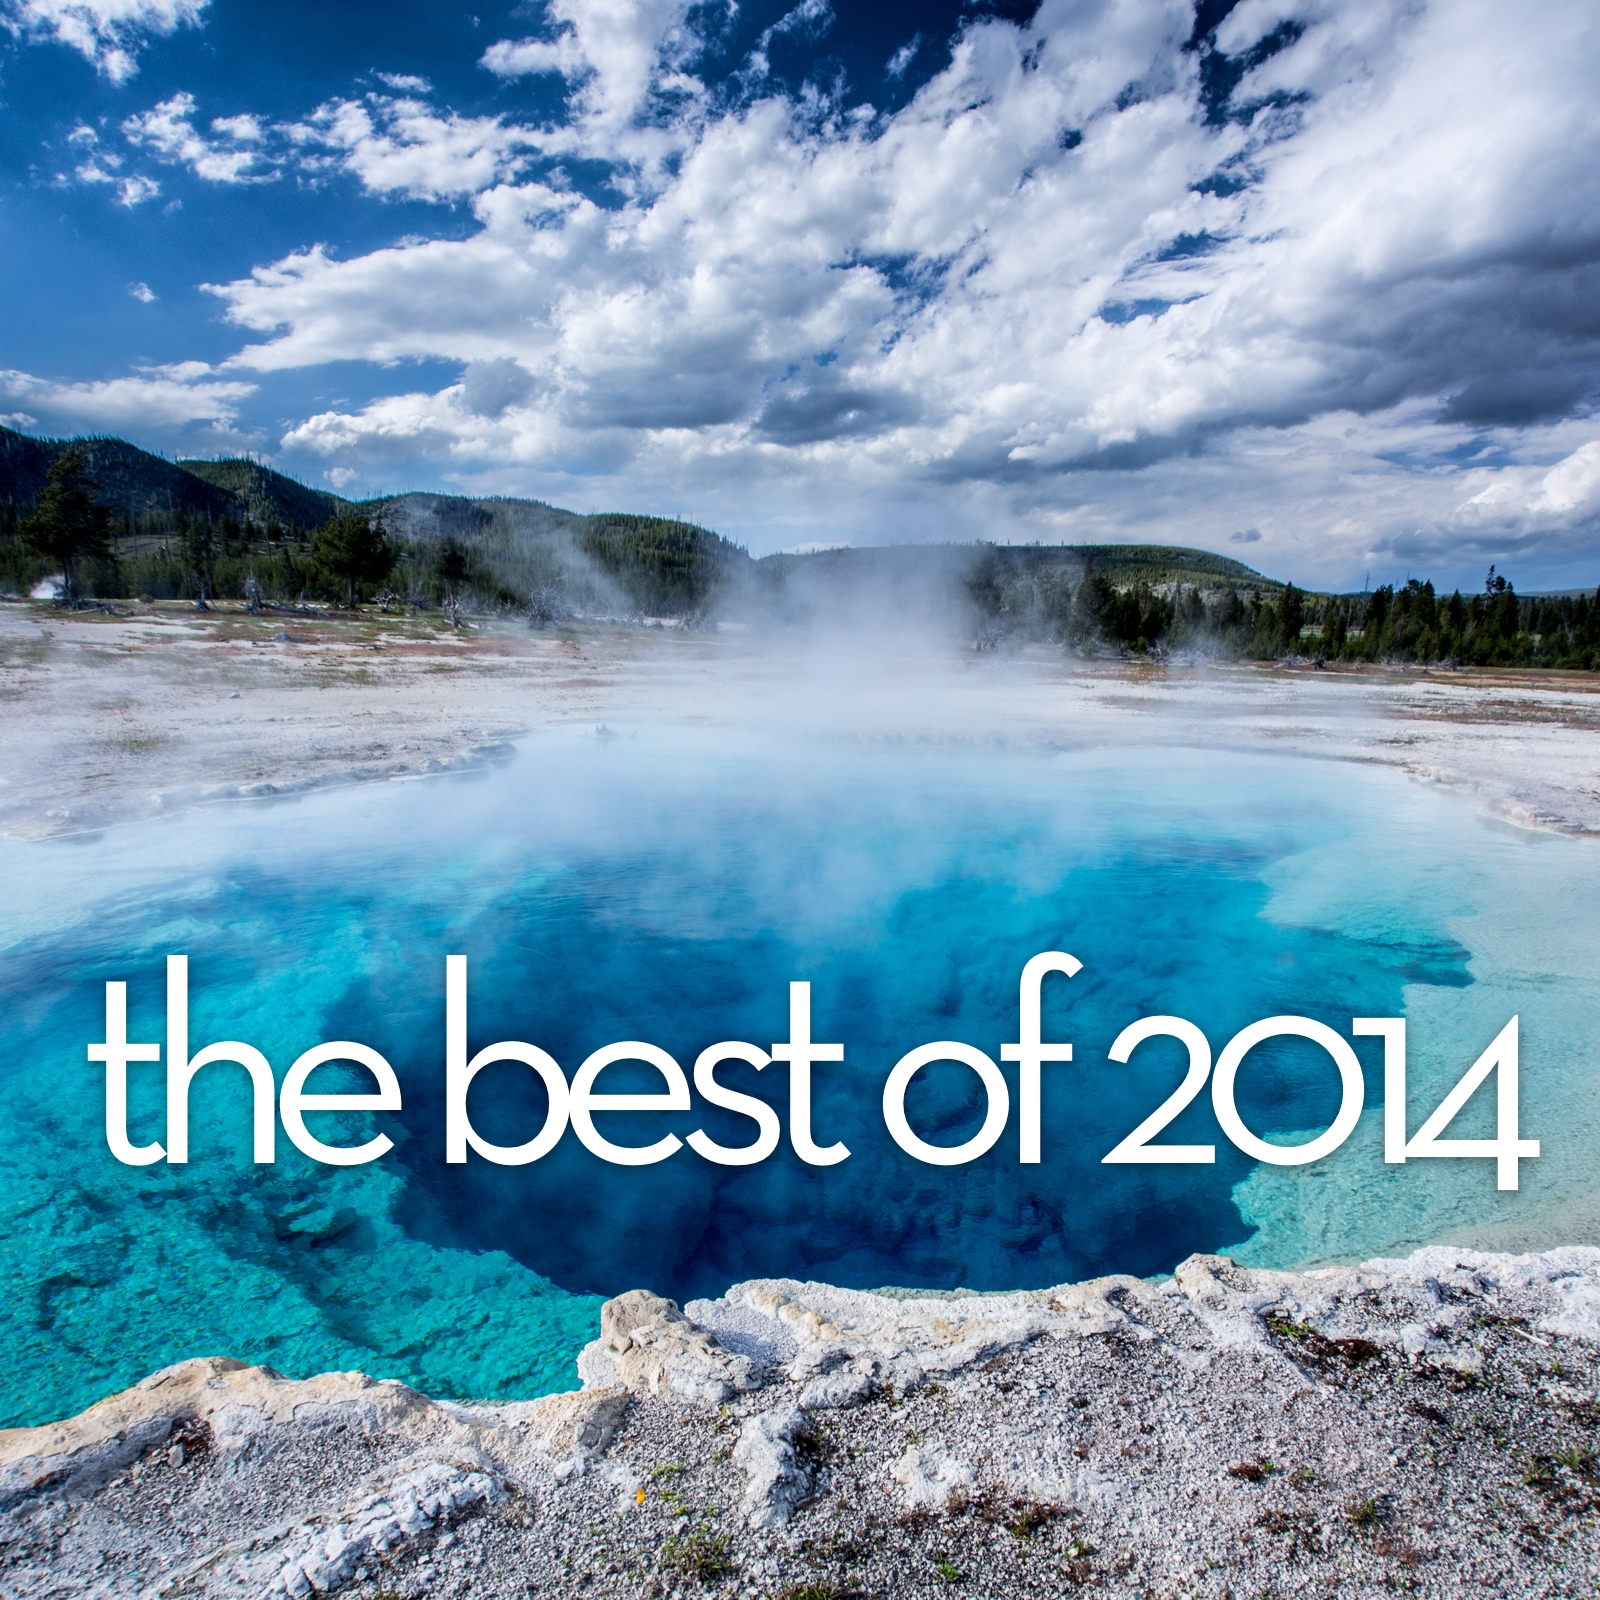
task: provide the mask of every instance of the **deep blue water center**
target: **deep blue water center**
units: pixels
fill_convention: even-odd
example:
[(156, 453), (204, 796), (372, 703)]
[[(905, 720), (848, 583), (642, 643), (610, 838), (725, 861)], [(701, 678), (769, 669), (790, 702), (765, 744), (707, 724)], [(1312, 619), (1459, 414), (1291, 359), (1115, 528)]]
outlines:
[[(642, 1285), (682, 1299), (758, 1275), (815, 1278), (852, 1286), (1035, 1287), (1110, 1271), (1150, 1275), (1249, 1235), (1229, 1193), (1252, 1165), (1221, 1137), (1204, 1095), (1162, 1137), (1217, 1145), (1216, 1166), (1104, 1167), (1103, 1155), (1177, 1086), (1186, 1061), (1176, 1041), (1151, 1040), (1121, 1067), (1106, 1052), (1123, 1026), (1153, 1012), (1192, 1019), (1217, 1050), (1247, 1022), (1285, 1012), (1319, 1018), (1347, 1035), (1351, 1016), (1402, 1014), (1404, 984), (1464, 985), (1467, 955), (1431, 911), (1393, 904), (1355, 933), (1269, 920), (1270, 873), (1287, 858), (1350, 836), (1350, 870), (1368, 886), (1384, 879), (1382, 815), (1393, 794), (1353, 767), (1172, 751), (1058, 754), (812, 745), (649, 733), (616, 741), (550, 736), (530, 743), (512, 766), (475, 782), (392, 786), (147, 828), (74, 846), (12, 847), (3, 996), (13, 1138), (0, 1163), (17, 1234), (4, 1246), (11, 1311), (41, 1363), (3, 1407), (15, 1419), (45, 1413), (219, 1342), (291, 1370), (354, 1363), (449, 1393), (507, 1394), (565, 1385), (598, 1295)], [(542, 1046), (571, 1074), (588, 1053), (615, 1040), (649, 1040), (684, 1064), (719, 1039), (786, 1040), (790, 980), (811, 982), (814, 1039), (844, 1044), (844, 1063), (814, 1068), (813, 1134), (853, 1153), (836, 1167), (806, 1167), (787, 1146), (750, 1168), (715, 1167), (687, 1148), (649, 1168), (602, 1163), (568, 1136), (532, 1166), (446, 1165), (443, 1138), (445, 956), (469, 960), (471, 1050), (505, 1038)], [(397, 1148), (370, 1170), (315, 1167), (281, 1141), (275, 1168), (250, 1165), (244, 1072), (218, 1066), (197, 1080), (190, 1166), (121, 1169), (100, 1137), (103, 1077), (83, 1056), (102, 1026), (103, 981), (127, 979), (133, 1036), (161, 1040), (165, 955), (190, 956), (191, 1044), (236, 1037), (262, 1047), (279, 1075), (320, 1039), (360, 1039), (394, 1063), (404, 1109), (375, 1119)], [(991, 1054), (1018, 1037), (1018, 977), (1029, 956), (1050, 948), (1075, 954), (1083, 972), (1045, 981), (1044, 1038), (1073, 1042), (1074, 1061), (1044, 1066), (1043, 1161), (1018, 1164), (1015, 1067), (1010, 1126), (989, 1154), (963, 1167), (923, 1166), (892, 1144), (881, 1115), (882, 1084), (899, 1056), (928, 1040), (962, 1040)], [(1337, 1111), (1338, 1077), (1324, 1052), (1299, 1040), (1256, 1049), (1239, 1077), (1240, 1113), (1262, 1135), (1326, 1127)], [(479, 1075), (469, 1101), (477, 1131), (506, 1146), (528, 1139), (544, 1120), (544, 1090), (526, 1067), (503, 1063)], [(949, 1146), (977, 1131), (984, 1107), (976, 1076), (953, 1062), (924, 1070), (907, 1101), (922, 1138)], [(698, 1102), (688, 1113), (601, 1113), (606, 1137), (637, 1145), (699, 1127), (729, 1146), (750, 1142), (751, 1123)], [(133, 1067), (134, 1142), (162, 1137), (160, 1067)], [(787, 1067), (724, 1065), (719, 1078), (787, 1113)], [(660, 1090), (654, 1069), (619, 1063), (600, 1088)], [(1371, 1104), (1382, 1096), (1377, 1040), (1359, 1040)], [(354, 1141), (323, 1112), (318, 1136)]]
[[(1128, 1068), (1109, 1064), (1105, 1053), (1122, 1026), (1153, 1011), (1192, 1017), (1218, 1044), (1261, 1015), (1312, 1014), (1346, 1030), (1352, 1014), (1398, 1014), (1403, 975), (1460, 984), (1465, 952), (1419, 928), (1403, 944), (1378, 946), (1315, 930), (1265, 927), (1262, 870), (1289, 842), (1269, 800), (1222, 837), (1209, 807), (1176, 816), (1129, 784), (1115, 831), (1081, 811), (1059, 767), (898, 755), (892, 785), (863, 785), (859, 760), (786, 786), (736, 764), (709, 787), (636, 794), (628, 833), (565, 851), (557, 864), (534, 843), (458, 944), (469, 955), (473, 1047), (504, 1037), (539, 1043), (571, 1072), (589, 1052), (615, 1039), (651, 1040), (686, 1064), (717, 1039), (785, 1040), (790, 979), (811, 981), (814, 1038), (845, 1044), (845, 1062), (814, 1068), (813, 1134), (821, 1145), (844, 1139), (852, 1158), (827, 1170), (804, 1165), (786, 1144), (756, 1168), (717, 1168), (685, 1150), (654, 1168), (619, 1168), (593, 1157), (572, 1137), (535, 1168), (442, 1164), (442, 921), (414, 932), (418, 981), (397, 1009), (391, 973), (372, 976), (341, 1001), (341, 1016), (408, 1065), (407, 1224), (435, 1240), (503, 1248), (562, 1285), (609, 1294), (639, 1284), (676, 1297), (717, 1293), (741, 1277), (788, 1276), (859, 1286), (1033, 1288), (1110, 1270), (1147, 1274), (1246, 1234), (1228, 1193), (1250, 1164), (1224, 1142), (1212, 1169), (1102, 1167), (1101, 1157), (1177, 1086), (1188, 1060), (1174, 1041), (1148, 1043)], [(1045, 1068), (1043, 1163), (1017, 1163), (1015, 1067), (1008, 1067), (1013, 1126), (989, 1155), (963, 1168), (931, 1168), (899, 1150), (883, 1129), (881, 1085), (898, 1057), (924, 1041), (958, 1038), (994, 1055), (1017, 1035), (1018, 977), (1027, 957), (1048, 948), (1074, 952), (1085, 971), (1047, 980), (1044, 1037), (1075, 1042), (1075, 1062)], [(1318, 1049), (1291, 1043), (1258, 1051), (1239, 1099), (1248, 1124), (1264, 1129), (1323, 1127), (1337, 1112), (1337, 1077)], [(931, 1142), (953, 1146), (978, 1131), (986, 1104), (974, 1073), (955, 1063), (925, 1069), (907, 1101), (913, 1127)], [(502, 1145), (530, 1139), (544, 1120), (545, 1095), (533, 1073), (512, 1063), (485, 1070), (471, 1093), (475, 1126)], [(607, 1137), (637, 1145), (700, 1126), (726, 1145), (750, 1142), (749, 1122), (699, 1104), (681, 1116), (608, 1114)], [(787, 1112), (786, 1068), (726, 1065), (719, 1077)], [(1218, 1142), (1203, 1099), (1164, 1138)], [(661, 1089), (654, 1069), (616, 1067), (606, 1081), (618, 1091)]]

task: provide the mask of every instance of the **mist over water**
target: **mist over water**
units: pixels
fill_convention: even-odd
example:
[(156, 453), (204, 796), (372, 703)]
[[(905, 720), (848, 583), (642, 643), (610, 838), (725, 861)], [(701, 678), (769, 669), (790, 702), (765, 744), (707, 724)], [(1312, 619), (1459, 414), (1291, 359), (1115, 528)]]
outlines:
[[(1103, 1272), (1166, 1272), (1191, 1251), (1227, 1248), (1281, 1263), (1391, 1248), (1440, 1220), (1515, 1228), (1570, 1204), (1600, 1144), (1583, 1077), (1581, 1019), (1593, 1013), (1592, 931), (1518, 927), (1515, 962), (1495, 956), (1518, 898), (1587, 906), (1600, 875), (1585, 844), (1486, 830), (1461, 801), (1358, 766), (1156, 748), (1065, 753), (915, 747), (644, 729), (627, 738), (539, 735), (509, 767), (477, 781), (392, 785), (166, 821), (80, 842), (6, 847), (0, 991), (9, 1136), (1, 1159), (0, 1334), (18, 1354), (0, 1383), (0, 1419), (58, 1416), (185, 1355), (229, 1353), (295, 1373), (354, 1366), (444, 1395), (517, 1397), (572, 1385), (572, 1356), (595, 1329), (596, 1297), (643, 1285), (685, 1299), (751, 1276), (811, 1277), (854, 1286), (1037, 1287)], [(1215, 1167), (1105, 1167), (1100, 1159), (1174, 1089), (1186, 1065), (1175, 1040), (1151, 1040), (1123, 1067), (1105, 1057), (1120, 1029), (1152, 1012), (1190, 1018), (1217, 1050), (1246, 1023), (1283, 1012), (1316, 1017), (1347, 1036), (1354, 1015), (1413, 1018), (1413, 1126), (1519, 1006), (1524, 1014), (1524, 1134), (1547, 1141), (1518, 1195), (1496, 1195), (1490, 1162), (1431, 1162), (1386, 1169), (1373, 1109), (1340, 1153), (1310, 1169), (1256, 1169), (1220, 1135), (1205, 1094), (1161, 1137), (1218, 1146)], [(853, 1152), (837, 1167), (805, 1167), (784, 1143), (758, 1166), (717, 1168), (686, 1148), (652, 1168), (603, 1164), (568, 1134), (553, 1155), (522, 1168), (443, 1163), (444, 979), (447, 954), (469, 958), (470, 1050), (506, 1038), (542, 1046), (571, 1074), (588, 1053), (617, 1039), (649, 1040), (685, 1066), (714, 1041), (787, 1039), (789, 981), (812, 983), (813, 1038), (845, 1045), (845, 1062), (814, 1068), (813, 1135)], [(83, 1056), (103, 1027), (103, 982), (129, 981), (130, 1037), (162, 1041), (166, 954), (190, 956), (191, 1044), (239, 1038), (264, 1050), (277, 1072), (321, 1039), (360, 1039), (395, 1064), (405, 1109), (312, 1132), (348, 1143), (375, 1122), (397, 1149), (368, 1168), (317, 1167), (280, 1137), (275, 1167), (252, 1166), (243, 1069), (209, 1068), (196, 1080), (189, 1167), (119, 1168), (103, 1144), (103, 1073)], [(994, 1055), (1017, 1036), (1017, 982), (1025, 960), (1046, 948), (1073, 952), (1084, 971), (1045, 982), (1044, 1038), (1074, 1043), (1074, 1062), (1044, 1066), (1043, 1162), (1019, 1166), (1016, 1112), (997, 1146), (966, 1167), (930, 1168), (898, 1150), (882, 1124), (881, 1087), (900, 1056), (928, 1040), (958, 1039)], [(1324, 1128), (1336, 1112), (1338, 1075), (1314, 1045), (1274, 1040), (1252, 1052), (1238, 1082), (1243, 1120), (1262, 1135)], [(469, 1103), (480, 1134), (507, 1146), (531, 1137), (544, 1118), (544, 1093), (527, 1068), (505, 1063), (479, 1073)], [(977, 1131), (984, 1110), (973, 1073), (946, 1063), (918, 1075), (907, 1112), (923, 1139), (951, 1146)], [(720, 1143), (747, 1144), (752, 1124), (698, 1102), (686, 1114), (603, 1113), (602, 1132), (625, 1145), (701, 1128)], [(162, 1137), (162, 1068), (132, 1067), (133, 1142)], [(728, 1064), (719, 1079), (787, 1113), (787, 1068)], [(618, 1064), (600, 1088), (660, 1090), (654, 1070)], [(1382, 1101), (1380, 1042), (1361, 1039), (1370, 1108)]]

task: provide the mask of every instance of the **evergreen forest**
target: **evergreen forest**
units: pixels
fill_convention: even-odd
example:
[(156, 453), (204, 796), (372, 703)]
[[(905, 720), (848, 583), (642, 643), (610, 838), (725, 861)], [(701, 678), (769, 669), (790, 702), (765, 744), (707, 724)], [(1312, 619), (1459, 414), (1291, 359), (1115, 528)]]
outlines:
[(0, 427), (0, 594), (26, 595), (53, 579), (60, 604), (107, 604), (122, 600), (243, 601), (255, 608), (383, 606), (519, 614), (535, 625), (589, 618), (709, 625), (719, 620), (775, 628), (936, 626), (991, 650), (1012, 642), (1049, 642), (1082, 652), (1600, 670), (1600, 592), (1523, 596), (1492, 567), (1480, 591), (1442, 595), (1423, 579), (1349, 594), (1310, 592), (1208, 551), (1168, 546), (906, 545), (751, 558), (741, 547), (691, 522), (626, 513), (575, 513), (537, 501), (414, 493), (357, 503), (308, 486), (249, 459), (168, 461), (118, 439), (43, 440)]

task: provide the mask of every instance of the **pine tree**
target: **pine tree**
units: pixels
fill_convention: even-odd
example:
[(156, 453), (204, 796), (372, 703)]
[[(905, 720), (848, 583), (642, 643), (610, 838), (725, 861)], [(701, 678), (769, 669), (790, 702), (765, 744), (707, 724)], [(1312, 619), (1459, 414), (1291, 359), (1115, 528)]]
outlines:
[(393, 569), (398, 556), (381, 520), (373, 520), (359, 510), (338, 514), (316, 531), (313, 540), (313, 559), (330, 577), (345, 581), (347, 588), (347, 605), (352, 609), (356, 606), (358, 584), (383, 582)]
[(114, 513), (94, 498), (100, 486), (88, 476), (88, 459), (81, 449), (69, 448), (55, 458), (48, 470), (46, 487), (39, 494), (34, 515), (21, 524), (19, 531), (25, 549), (33, 555), (62, 563), (65, 605), (74, 607), (79, 599), (78, 564), (84, 560), (107, 560), (113, 555), (112, 536)]

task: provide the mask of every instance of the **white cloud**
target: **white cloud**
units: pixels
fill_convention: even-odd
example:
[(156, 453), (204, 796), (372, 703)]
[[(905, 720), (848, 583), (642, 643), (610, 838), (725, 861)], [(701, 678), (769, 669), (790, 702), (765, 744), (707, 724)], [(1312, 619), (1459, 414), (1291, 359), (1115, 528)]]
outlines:
[(237, 419), (240, 406), (255, 390), (254, 384), (214, 376), (211, 367), (200, 361), (146, 369), (137, 375), (89, 382), (60, 382), (13, 370), (0, 370), (0, 396), (25, 403), (52, 427), (150, 435), (204, 423), (226, 432)]
[(886, 73), (890, 78), (898, 79), (904, 76), (919, 51), (923, 36), (919, 33), (895, 51), (885, 66)]
[(212, 119), (211, 127), (214, 132), (236, 143), (260, 143), (266, 135), (259, 119), (252, 114), (240, 114), (230, 117)]
[[(1459, 531), (1462, 480), (1429, 457), (1475, 429), (1534, 420), (1594, 368), (1597, 342), (1580, 289), (1599, 264), (1600, 165), (1584, 87), (1600, 56), (1575, 7), (1530, 30), (1477, 0), (1421, 12), (1360, 3), (1305, 17), (1305, 37), (1246, 77), (1240, 98), (1314, 97), (1208, 126), (1197, 114), (1188, 6), (1048, 1), (1030, 35), (993, 22), (969, 28), (950, 67), (895, 118), (864, 124), (770, 98), (677, 128), (686, 148), (678, 172), (617, 212), (514, 178), (477, 195), (478, 234), (333, 261), (314, 251), (219, 289), (235, 322), (270, 336), (236, 363), (268, 369), (336, 359), (515, 360), (529, 391), (490, 420), (461, 403), (461, 386), (313, 418), (288, 435), (291, 448), (399, 460), (403, 450), (503, 478), (582, 461), (631, 483), (695, 484), (748, 522), (775, 486), (847, 484), (874, 508), (934, 486), (964, 527), (1139, 529), (1137, 510), (1194, 523), (1165, 480), (1222, 496), (1236, 471), (1290, 495), (1294, 516), (1224, 509), (1212, 538), (1256, 526), (1263, 560), (1275, 549), (1348, 562), (1418, 526)], [(679, 11), (628, 6), (628, 49), (603, 70), (588, 14), (557, 39), (490, 53), (502, 72), (551, 65), (588, 86), (582, 117), (638, 113)], [(1316, 419), (1377, 415), (1387, 423), (1336, 443)], [(1256, 174), (1246, 188), (1202, 182), (1218, 168)], [(1285, 463), (1322, 463), (1317, 494)], [(1403, 437), (1418, 463), (1388, 461)], [(622, 131), (615, 158), (640, 159)]]
[(121, 82), (138, 72), (136, 54), (146, 35), (168, 36), (184, 25), (197, 26), (210, 0), (0, 0), (0, 20), (13, 34), (51, 38), (79, 52), (112, 82)]
[(147, 304), (153, 303), (159, 298), (146, 282), (141, 281), (129, 285), (128, 290), (129, 295), (142, 303)]
[(470, 438), (471, 415), (464, 406), (452, 405), (455, 395), (433, 396), (421, 392), (385, 398), (366, 407), (358, 421), (335, 411), (314, 415), (285, 437), (286, 446), (303, 448), (325, 457), (338, 457), (359, 449), (362, 459), (406, 460), (420, 454), (447, 455)]
[[(124, 159), (121, 154), (101, 147), (98, 134), (92, 127), (80, 124), (67, 137), (66, 143), (84, 157), (73, 171), (72, 178), (80, 184), (110, 186), (116, 190), (119, 203), (130, 208), (159, 193), (159, 183), (142, 176), (122, 174)], [(65, 174), (57, 174), (57, 183), (63, 185), (69, 181)]]
[(1581, 513), (1591, 513), (1600, 508), (1600, 440), (1592, 440), (1575, 451), (1545, 475), (1541, 482), (1538, 509), (1569, 517)]
[[(1007, 426), (994, 412), (1035, 410), (1012, 381), (995, 388), (995, 360), (1037, 361), (1036, 341), (995, 343), (988, 322), (1002, 294), (1014, 320), (1037, 293), (1039, 316), (1079, 334), (1118, 272), (1162, 240), (1158, 230), (1235, 209), (1188, 193), (1216, 152), (1185, 148), (1191, 105), (1178, 93), (1131, 116), (1108, 118), (1103, 137), (1082, 153), (1062, 151), (1057, 138), (1069, 115), (1089, 116), (1185, 35), (1187, 13), (1178, 5), (1133, 13), (1088, 57), (1077, 51), (1054, 79), (1021, 73), (1014, 29), (992, 25), (971, 29), (950, 72), (885, 129), (816, 128), (776, 98), (707, 123), (670, 185), (618, 212), (532, 184), (500, 185), (477, 197), (480, 233), (336, 263), (316, 253), (290, 258), (220, 291), (242, 326), (283, 332), (239, 357), (250, 366), (298, 365), (307, 360), (514, 357), (539, 376), (569, 425), (643, 429), (739, 426), (761, 451), (825, 439), (831, 414), (856, 438), (872, 434), (871, 417), (934, 413), (918, 449), (930, 461), (971, 428), (941, 411), (959, 392), (987, 409), (981, 427)], [(901, 261), (931, 297), (903, 293), (882, 265)], [(835, 358), (827, 369), (805, 365), (826, 352)], [(1097, 322), (1088, 341), (1111, 342)]]
[(1567, 527), (1594, 517), (1600, 510), (1600, 438), (1585, 442), (1550, 468), (1516, 466), (1481, 471), (1473, 475), (1475, 480), (1488, 479), (1486, 486), (1474, 493), (1460, 509), (1463, 520), (1513, 518), (1519, 525)]
[(450, 112), (440, 115), (420, 100), (376, 96), (330, 102), (300, 124), (288, 125), (282, 130), (301, 151), (301, 166), (309, 170), (334, 169), (354, 174), (369, 193), (430, 200), (446, 200), (474, 194), (517, 175), (542, 136), (496, 117), (462, 117)]
[(492, 73), (507, 78), (546, 73), (556, 73), (570, 82), (572, 124), (561, 144), (576, 151), (612, 154), (624, 149), (635, 158), (648, 152), (656, 159), (683, 143), (683, 130), (671, 128), (656, 117), (645, 127), (636, 121), (654, 98), (695, 101), (704, 88), (684, 70), (702, 48), (701, 38), (686, 22), (691, 0), (550, 0), (546, 13), (558, 31), (549, 39), (500, 40), (486, 51), (480, 63)]
[[(818, 38), (830, 29), (835, 19), (830, 0), (803, 0), (800, 4), (788, 11), (760, 34), (747, 62), (742, 75), (748, 86), (758, 83), (770, 72), (769, 51), (773, 38), (793, 34), (808, 38)], [(893, 60), (889, 66), (893, 74)]]
[(131, 175), (116, 180), (116, 184), (119, 203), (130, 209), (160, 194), (160, 183), (143, 175)]
[[(440, 114), (419, 99), (378, 95), (329, 101), (302, 121), (267, 125), (254, 113), (212, 118), (205, 133), (197, 129), (197, 100), (182, 90), (147, 111), (126, 117), (120, 128), (128, 143), (167, 164), (183, 166), (203, 181), (226, 184), (272, 181), (289, 165), (314, 182), (342, 173), (354, 176), (369, 194), (441, 201), (472, 195), (518, 174), (544, 136), (493, 117), (467, 118), (448, 112)], [(101, 149), (93, 129), (81, 128), (70, 137), (90, 153), (75, 175), (83, 182), (108, 182), (123, 157)]]
[(215, 120), (210, 126), (221, 138), (207, 138), (194, 128), (195, 97), (187, 92), (179, 92), (147, 112), (128, 116), (121, 128), (131, 145), (151, 150), (160, 160), (188, 167), (196, 176), (212, 182), (231, 183), (262, 181), (276, 174), (261, 170), (261, 154), (252, 147), (262, 137), (258, 120), (248, 115)]
[(383, 72), (379, 71), (376, 75), (379, 80), (398, 93), (415, 94), (427, 94), (432, 92), (432, 85), (428, 79), (417, 75)]
[(485, 52), (480, 64), (499, 77), (510, 78), (548, 73), (578, 79), (595, 69), (584, 51), (575, 31), (569, 30), (549, 40), (524, 39), (519, 41), (503, 40), (493, 45)]
[(89, 184), (112, 184), (117, 181), (116, 170), (122, 163), (122, 157), (113, 153), (96, 152), (74, 170), (74, 176), (79, 182)]
[[(177, 95), (131, 125), (148, 150), (225, 182), (291, 156), (305, 173), (351, 173), (370, 194), (471, 203), (478, 227), (465, 238), (413, 239), (343, 261), (312, 247), (214, 289), (232, 323), (256, 336), (228, 364), (237, 371), (424, 359), (456, 363), (459, 381), (319, 413), (289, 429), (284, 446), (357, 475), (415, 478), (426, 461), (463, 484), (553, 496), (586, 474), (581, 501), (694, 504), (759, 548), (841, 538), (992, 536), (1246, 542), (1252, 564), (1340, 581), (1378, 565), (1503, 544), (1558, 559), (1595, 535), (1600, 479), (1586, 407), (1600, 367), (1600, 121), (1591, 112), (1600, 41), (1585, 4), (1554, 0), (1532, 22), (1486, 0), (1243, 0), (1218, 37), (1240, 54), (1288, 20), (1304, 31), (1246, 73), (1229, 107), (1203, 103), (1188, 0), (1046, 0), (1031, 30), (978, 20), (957, 41), (950, 66), (893, 116), (769, 90), (753, 57), (737, 104), (697, 83), (686, 0), (554, 0), (549, 37), (494, 44), (482, 64), (502, 77), (557, 71), (571, 84), (569, 123), (541, 129), (438, 111), (393, 77), (394, 94), (335, 101), (288, 128), (229, 117), (196, 134), (192, 98)], [(566, 188), (548, 162), (572, 152), (605, 161), (624, 203), (607, 208)], [(127, 183), (89, 133), (83, 160), (104, 183)], [(832, 13), (811, 0), (775, 26), (821, 29)]]

